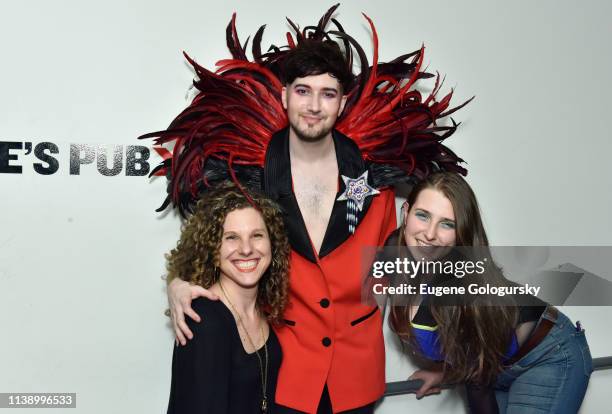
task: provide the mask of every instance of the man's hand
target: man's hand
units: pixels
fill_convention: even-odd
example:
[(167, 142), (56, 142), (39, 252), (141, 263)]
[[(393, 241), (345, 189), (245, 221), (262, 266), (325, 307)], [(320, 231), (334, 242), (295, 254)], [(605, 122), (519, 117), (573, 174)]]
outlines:
[(168, 284), (167, 291), (168, 301), (170, 308), (171, 318), (173, 327), (177, 341), (184, 345), (187, 343), (187, 338), (192, 340), (193, 334), (186, 324), (184, 315), (187, 315), (196, 322), (201, 322), (200, 316), (192, 309), (191, 304), (192, 300), (198, 297), (205, 297), (211, 300), (219, 300), (218, 296), (210, 291), (200, 286), (194, 285), (177, 278), (173, 280)]
[(441, 392), (441, 388), (439, 386), (443, 378), (443, 373), (440, 371), (416, 370), (409, 378), (409, 380), (422, 380), (423, 384), (420, 389), (416, 391), (416, 398), (420, 399), (424, 396), (433, 394), (437, 394)]

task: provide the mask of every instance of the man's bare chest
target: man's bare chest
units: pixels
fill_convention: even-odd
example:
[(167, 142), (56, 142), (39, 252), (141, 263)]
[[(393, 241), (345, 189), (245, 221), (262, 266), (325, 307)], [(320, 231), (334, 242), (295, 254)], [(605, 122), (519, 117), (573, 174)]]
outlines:
[(298, 185), (296, 182), (294, 185), (294, 192), (302, 213), (311, 216), (324, 218), (325, 214), (326, 206), (333, 205), (337, 191), (337, 181), (333, 179), (333, 182), (326, 182), (322, 181), (312, 182), (303, 182)]
[(315, 177), (303, 178), (298, 177), (294, 178), (294, 193), (298, 202), (302, 214), (312, 217), (318, 217), (327, 221), (331, 213), (331, 208), (335, 202), (338, 186), (337, 176), (329, 177)]
[(315, 248), (319, 249), (325, 234), (337, 195), (338, 187), (338, 181), (337, 168), (327, 174), (295, 174), (293, 178), (293, 188), (296, 199), (307, 230)]

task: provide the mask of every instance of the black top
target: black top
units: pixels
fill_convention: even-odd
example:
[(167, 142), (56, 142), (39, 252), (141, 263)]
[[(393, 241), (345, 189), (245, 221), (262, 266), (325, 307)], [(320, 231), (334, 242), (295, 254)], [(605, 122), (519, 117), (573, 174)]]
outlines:
[[(167, 414), (193, 413), (204, 414), (261, 414), (262, 389), (260, 364), (255, 353), (247, 354), (242, 345), (234, 316), (222, 301), (213, 301), (203, 298), (193, 300), (192, 306), (196, 313), (202, 316), (202, 321), (197, 323), (187, 317), (187, 323), (195, 337), (184, 346), (175, 346), (173, 354), (171, 389)], [(275, 333), (271, 328), (266, 344), (268, 352), (268, 372), (267, 389), (268, 413), (274, 413), (274, 398), (278, 373), (282, 358), (282, 351)], [(265, 366), (265, 352), (263, 347), (258, 351)]]

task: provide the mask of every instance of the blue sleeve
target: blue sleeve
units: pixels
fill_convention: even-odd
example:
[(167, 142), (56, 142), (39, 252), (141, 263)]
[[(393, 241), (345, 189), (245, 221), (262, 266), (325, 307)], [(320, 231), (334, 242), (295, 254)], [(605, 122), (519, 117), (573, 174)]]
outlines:
[(440, 349), (439, 336), (436, 331), (432, 331), (415, 328), (413, 327), (412, 331), (417, 343), (419, 346), (421, 354), (426, 358), (433, 361), (444, 361), (445, 358)]

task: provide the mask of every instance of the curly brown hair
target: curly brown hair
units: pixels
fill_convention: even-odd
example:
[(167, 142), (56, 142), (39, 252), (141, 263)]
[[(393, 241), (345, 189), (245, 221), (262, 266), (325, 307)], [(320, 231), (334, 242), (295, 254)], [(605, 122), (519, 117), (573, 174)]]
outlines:
[(231, 211), (247, 208), (254, 208), (260, 212), (269, 234), (272, 251), (272, 262), (260, 280), (257, 299), (257, 307), (264, 311), (268, 320), (273, 323), (279, 323), (287, 301), (288, 291), (288, 277), (290, 248), (281, 211), (275, 203), (264, 196), (239, 189), (234, 183), (226, 182), (205, 193), (197, 203), (191, 216), (184, 222), (177, 246), (166, 255), (167, 261), (168, 281), (178, 278), (208, 289), (219, 280), (218, 255), (222, 240), (224, 221)]

